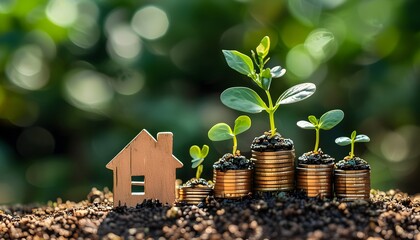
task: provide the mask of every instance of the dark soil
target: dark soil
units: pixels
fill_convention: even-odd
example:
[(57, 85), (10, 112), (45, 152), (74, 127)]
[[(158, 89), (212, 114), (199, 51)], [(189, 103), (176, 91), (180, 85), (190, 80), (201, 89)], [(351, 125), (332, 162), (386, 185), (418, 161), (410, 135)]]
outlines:
[(253, 169), (254, 165), (255, 164), (244, 156), (242, 156), (239, 152), (235, 155), (228, 153), (222, 156), (218, 161), (213, 164), (213, 168), (217, 170), (225, 171), (228, 170), (238, 170)]
[(308, 198), (301, 192), (270, 194), (251, 196), (238, 200), (217, 200), (209, 198), (208, 203), (197, 206), (179, 206), (163, 205), (157, 201), (148, 200), (134, 207), (111, 207), (112, 195), (107, 191), (103, 192), (93, 189), (94, 194), (89, 194), (89, 199), (78, 203), (72, 202), (52, 202), (46, 206), (37, 206), (32, 208), (28, 206), (2, 207), (0, 213), (0, 239), (143, 239), (148, 237), (156, 239), (312, 239), (420, 239), (420, 195), (410, 197), (405, 193), (395, 190), (386, 192), (371, 190), (371, 202), (364, 201), (344, 202), (333, 199)]
[(346, 159), (340, 160), (337, 164), (336, 162), (336, 167), (337, 169), (346, 170), (366, 170), (370, 169), (370, 165), (364, 160), (358, 157), (354, 157), (351, 159)]
[(312, 151), (303, 154), (303, 155), (298, 158), (298, 164), (329, 164), (334, 163), (334, 160), (336, 160), (329, 155), (324, 153), (323, 153), (321, 149), (319, 149), (317, 153), (315, 153)]
[(207, 180), (202, 178), (196, 179), (198, 178), (192, 178), (186, 182), (180, 186), (183, 187), (208, 187), (212, 188), (214, 186), (213, 182)]
[(253, 143), (252, 141), (251, 148), (252, 150), (261, 152), (266, 151), (290, 150), (294, 149), (294, 144), (292, 140), (290, 139), (283, 138), (279, 133), (276, 133), (272, 138), (271, 133), (271, 131), (267, 131), (269, 132), (264, 132), (264, 134), (258, 137), (254, 138)]

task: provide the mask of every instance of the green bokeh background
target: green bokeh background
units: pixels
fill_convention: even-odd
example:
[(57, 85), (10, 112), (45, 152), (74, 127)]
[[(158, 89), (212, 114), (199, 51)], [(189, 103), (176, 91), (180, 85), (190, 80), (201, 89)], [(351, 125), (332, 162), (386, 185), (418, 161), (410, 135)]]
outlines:
[[(146, 129), (154, 136), (161, 131), (174, 132), (174, 153), (184, 164), (184, 168), (177, 172), (179, 178), (186, 180), (196, 175), (190, 167), (189, 147), (194, 144), (210, 146), (210, 153), (205, 162), (203, 177), (210, 178), (213, 162), (230, 149), (229, 142), (211, 143), (207, 137), (207, 130), (218, 121), (231, 124), (240, 113), (223, 106), (218, 95), (225, 89), (232, 86), (246, 86), (254, 88), (250, 80), (229, 68), (221, 54), (221, 49), (236, 49), (246, 53), (255, 48), (263, 36), (268, 35), (272, 40), (269, 66), (281, 65), (287, 69), (286, 76), (273, 81), (271, 90), (274, 98), (290, 86), (303, 82), (314, 82), (318, 91), (309, 99), (295, 104), (282, 106), (276, 114), (276, 125), (283, 135), (294, 140), (297, 155), (313, 149), (314, 132), (297, 128), (296, 121), (305, 119), (311, 114), (318, 116), (331, 109), (340, 108), (345, 112), (345, 120), (333, 130), (321, 132), (321, 148), (337, 159), (345, 157), (350, 149), (334, 144), (335, 137), (348, 136), (354, 129), (371, 137), (371, 143), (356, 145), (356, 153), (372, 165), (372, 187), (381, 189), (398, 188), (411, 194), (419, 193), (420, 155), (418, 137), (420, 132), (419, 121), (420, 34), (419, 1), (385, 0), (293, 0), (289, 1), (273, 0), (246, 1), (216, 0), (209, 1), (169, 0), (156, 1), (112, 0), (1, 0), (0, 8), (0, 204), (46, 201), (60, 197), (73, 200), (84, 199), (91, 187), (112, 187), (112, 173), (104, 167), (141, 129)], [(269, 128), (267, 114), (250, 115), (254, 126), (239, 137), (239, 148), (248, 155), (250, 142)], [(333, 35), (334, 39), (321, 48), (310, 44), (310, 40), (325, 35)]]

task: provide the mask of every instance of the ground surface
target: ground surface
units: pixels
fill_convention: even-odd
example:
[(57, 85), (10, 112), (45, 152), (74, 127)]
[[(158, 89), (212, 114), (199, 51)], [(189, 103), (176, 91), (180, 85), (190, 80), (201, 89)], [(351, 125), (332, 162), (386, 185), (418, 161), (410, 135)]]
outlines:
[(266, 238), (271, 239), (420, 239), (420, 196), (409, 196), (404, 193), (392, 190), (387, 192), (371, 191), (371, 201), (342, 202), (335, 200), (308, 199), (298, 192), (268, 196), (249, 197), (238, 201), (208, 199), (209, 203), (196, 206), (176, 206), (164, 205), (155, 201), (147, 201), (134, 208), (119, 207), (112, 208), (112, 196), (110, 192), (93, 189), (89, 194), (87, 200), (78, 203), (57, 201), (51, 202), (46, 206), (26, 206), (0, 207), (0, 239), (141, 239), (151, 237), (155, 239), (161, 237), (171, 239), (262, 239)]

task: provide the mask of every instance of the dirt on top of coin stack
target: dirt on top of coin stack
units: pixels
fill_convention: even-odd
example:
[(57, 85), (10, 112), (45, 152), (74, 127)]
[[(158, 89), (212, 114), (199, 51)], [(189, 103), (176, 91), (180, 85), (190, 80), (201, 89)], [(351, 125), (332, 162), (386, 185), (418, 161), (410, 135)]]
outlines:
[(174, 239), (184, 238), (215, 239), (276, 239), (280, 238), (295, 239), (309, 238), (314, 239), (365, 239), (372, 237), (387, 239), (420, 239), (420, 195), (410, 197), (405, 193), (395, 190), (385, 192), (372, 190), (370, 203), (366, 201), (342, 202), (333, 199), (307, 198), (302, 192), (296, 191), (289, 193), (268, 194), (249, 196), (239, 200), (229, 200), (207, 199), (207, 204), (202, 203), (196, 206), (162, 204), (158, 201), (148, 200), (134, 207), (122, 207), (112, 208), (112, 195), (108, 190), (100, 191), (93, 188), (87, 200), (77, 203), (68, 201), (64, 202), (59, 199), (55, 202), (51, 202), (46, 206), (0, 206), (0, 239), (140, 239), (148, 237)]

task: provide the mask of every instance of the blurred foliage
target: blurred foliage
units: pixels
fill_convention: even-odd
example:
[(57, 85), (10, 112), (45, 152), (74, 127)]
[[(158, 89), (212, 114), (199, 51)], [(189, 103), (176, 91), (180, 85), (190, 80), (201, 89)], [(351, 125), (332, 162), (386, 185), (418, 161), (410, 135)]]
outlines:
[[(345, 149), (333, 144), (336, 136), (349, 135), (352, 129), (368, 134), (373, 141), (358, 148), (356, 153), (372, 164), (372, 187), (381, 189), (396, 188), (412, 193), (419, 192), (420, 154), (417, 139), (420, 133), (419, 122), (420, 19), (417, 15), (420, 2), (413, 0), (289, 0), (230, 1), (222, 0), (205, 1), (63, 0), (1, 0), (0, 6), (0, 203), (45, 201), (59, 197), (76, 200), (84, 198), (92, 186), (100, 187), (112, 186), (112, 173), (104, 167), (142, 128), (148, 129), (153, 135), (160, 131), (172, 131), (174, 135), (174, 153), (186, 166), (177, 173), (184, 181), (194, 176), (195, 172), (189, 168), (189, 147), (193, 144), (209, 144), (210, 151), (202, 177), (211, 178), (211, 164), (230, 148), (224, 143), (211, 143), (207, 137), (207, 130), (217, 122), (232, 122), (240, 113), (221, 105), (219, 93), (231, 86), (250, 86), (251, 83), (228, 67), (222, 55), (221, 49), (237, 49), (245, 53), (255, 48), (264, 34), (271, 37), (271, 67), (281, 65), (287, 69), (286, 75), (278, 81), (273, 81), (271, 88), (274, 98), (290, 86), (304, 81), (316, 83), (318, 90), (312, 97), (300, 103), (282, 107), (275, 121), (283, 135), (293, 139), (298, 155), (311, 150), (314, 135), (296, 127), (296, 122), (310, 114), (319, 115), (328, 110), (339, 108), (345, 112), (345, 119), (333, 130), (321, 133), (322, 149), (339, 160), (348, 154)], [(248, 154), (251, 140), (269, 129), (267, 115), (252, 115), (253, 127), (241, 136), (239, 147), (244, 154)]]

